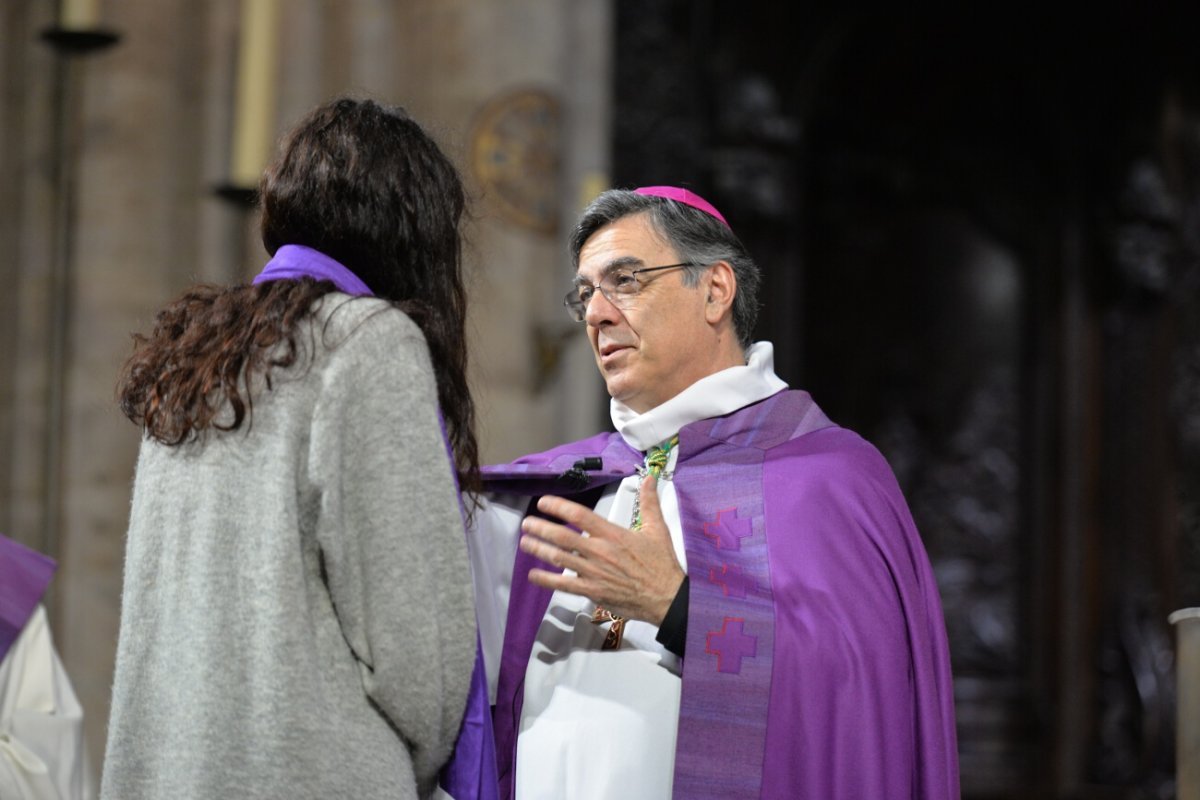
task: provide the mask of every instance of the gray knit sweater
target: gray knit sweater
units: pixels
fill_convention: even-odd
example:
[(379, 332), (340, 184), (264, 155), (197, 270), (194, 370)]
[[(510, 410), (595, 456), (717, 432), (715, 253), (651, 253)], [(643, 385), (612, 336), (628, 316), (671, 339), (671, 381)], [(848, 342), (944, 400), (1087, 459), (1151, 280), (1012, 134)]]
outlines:
[(139, 456), (127, 545), (122, 615), (101, 796), (110, 800), (144, 798), (408, 798), (429, 793), (459, 731), (477, 639), (464, 534), (452, 472), (439, 427), (434, 376), (422, 334), (409, 318), (383, 301), (327, 294), (300, 336), (301, 356), (295, 367), (272, 374), (272, 390), (255, 393), (252, 421), (232, 433), (210, 432), (194, 443), (170, 448), (146, 440)]

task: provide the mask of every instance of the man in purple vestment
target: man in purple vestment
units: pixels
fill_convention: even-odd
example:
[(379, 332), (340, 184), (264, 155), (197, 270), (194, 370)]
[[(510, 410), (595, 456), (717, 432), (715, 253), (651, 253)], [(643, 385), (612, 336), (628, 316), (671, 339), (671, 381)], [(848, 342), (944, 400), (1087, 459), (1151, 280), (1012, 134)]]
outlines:
[(484, 656), (489, 680), (502, 796), (593, 798), (953, 798), (959, 792), (951, 674), (939, 594), (922, 543), (888, 464), (868, 442), (829, 421), (806, 393), (791, 390), (774, 374), (772, 345), (750, 340), (757, 308), (758, 269), (717, 209), (698, 196), (675, 186), (604, 192), (585, 210), (571, 241), (576, 283), (564, 304), (585, 327), (611, 399), (615, 431), (484, 470), (488, 491), (471, 541)]

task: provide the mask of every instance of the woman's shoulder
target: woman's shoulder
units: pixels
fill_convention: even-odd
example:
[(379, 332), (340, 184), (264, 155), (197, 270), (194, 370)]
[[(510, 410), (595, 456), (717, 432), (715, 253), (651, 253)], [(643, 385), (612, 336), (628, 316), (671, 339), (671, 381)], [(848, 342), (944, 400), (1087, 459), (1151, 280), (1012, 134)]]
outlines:
[(384, 339), (407, 338), (423, 341), (424, 337), (420, 329), (409, 316), (386, 300), (372, 297), (356, 297), (337, 292), (332, 292), (318, 299), (312, 318), (314, 326), (325, 335), (331, 344), (356, 339)]
[(309, 334), (301, 337), (313, 350), (312, 368), (327, 376), (321, 380), (343, 380), (355, 382), (380, 380), (382, 371), (404, 374), (407, 380), (415, 380), (432, 372), (427, 343), (420, 328), (406, 313), (387, 301), (369, 297), (354, 297), (337, 292), (323, 296), (309, 319)]

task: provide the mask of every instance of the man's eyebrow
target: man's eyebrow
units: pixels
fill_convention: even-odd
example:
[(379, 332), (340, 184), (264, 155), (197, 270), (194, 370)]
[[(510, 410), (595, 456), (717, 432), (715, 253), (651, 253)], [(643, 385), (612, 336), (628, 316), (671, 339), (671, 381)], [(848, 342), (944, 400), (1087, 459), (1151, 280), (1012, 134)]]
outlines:
[[(600, 280), (616, 271), (631, 268), (638, 268), (644, 266), (645, 262), (636, 256), (628, 255), (616, 258), (609, 262), (601, 271)], [(590, 282), (577, 273), (573, 279), (573, 284), (577, 286), (582, 285), (590, 285)]]

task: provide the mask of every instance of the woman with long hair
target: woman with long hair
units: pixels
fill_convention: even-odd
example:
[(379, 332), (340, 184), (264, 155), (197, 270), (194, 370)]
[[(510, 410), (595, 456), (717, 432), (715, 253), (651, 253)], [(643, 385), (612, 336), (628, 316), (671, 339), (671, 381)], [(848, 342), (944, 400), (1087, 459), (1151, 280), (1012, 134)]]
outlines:
[(251, 285), (194, 287), (159, 312), (152, 333), (138, 336), (119, 383), (120, 408), (143, 431), (128, 533), (121, 623), (102, 791), (105, 798), (402, 798), (428, 795), (458, 735), (475, 653), (475, 622), (456, 479), (469, 492), (479, 485), (473, 406), (467, 385), (460, 225), (465, 195), (455, 168), (420, 126), (400, 109), (345, 97), (316, 108), (288, 135), (260, 183), (262, 241), (273, 258)]

